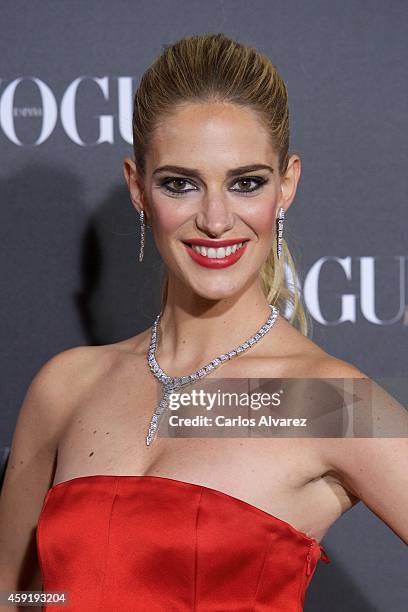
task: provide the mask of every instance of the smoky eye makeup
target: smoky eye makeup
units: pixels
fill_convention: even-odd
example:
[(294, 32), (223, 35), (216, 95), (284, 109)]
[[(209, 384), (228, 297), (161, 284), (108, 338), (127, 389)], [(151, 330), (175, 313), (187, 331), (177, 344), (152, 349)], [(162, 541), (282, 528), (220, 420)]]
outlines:
[(236, 191), (244, 195), (252, 193), (258, 191), (264, 184), (268, 183), (268, 179), (264, 177), (258, 176), (242, 176), (244, 177), (239, 177), (234, 180), (232, 184), (234, 185), (238, 183), (249, 185), (252, 183), (256, 184), (251, 186), (247, 189), (229, 189), (232, 191)]
[[(167, 176), (158, 180), (158, 186), (171, 196), (181, 196), (186, 193), (197, 191), (197, 188), (191, 180), (185, 177)], [(270, 181), (266, 178), (261, 176), (239, 176), (231, 181), (229, 189), (230, 191), (238, 193), (241, 195), (249, 195), (259, 190), (259, 189)], [(243, 189), (237, 188), (239, 189), (234, 188), (235, 184), (247, 185)], [(192, 185), (194, 188), (185, 188), (187, 185)]]

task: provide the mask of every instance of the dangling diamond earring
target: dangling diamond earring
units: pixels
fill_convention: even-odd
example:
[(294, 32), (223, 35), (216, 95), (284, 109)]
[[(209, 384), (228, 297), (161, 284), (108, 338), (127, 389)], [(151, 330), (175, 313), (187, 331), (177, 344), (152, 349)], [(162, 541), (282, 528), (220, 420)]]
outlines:
[(143, 208), (140, 212), (141, 235), (140, 242), (139, 263), (143, 260), (144, 251), (145, 231), (144, 217), (144, 213)]
[(277, 251), (278, 259), (282, 258), (281, 257), (282, 251), (283, 229), (284, 222), (285, 216), (285, 211), (283, 207), (281, 207), (279, 211), (278, 222), (278, 232)]

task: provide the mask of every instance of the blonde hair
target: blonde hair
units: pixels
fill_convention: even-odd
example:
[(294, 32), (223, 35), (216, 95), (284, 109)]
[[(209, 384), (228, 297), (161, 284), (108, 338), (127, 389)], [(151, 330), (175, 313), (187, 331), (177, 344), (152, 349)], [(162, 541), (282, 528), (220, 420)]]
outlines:
[[(133, 121), (133, 144), (135, 160), (142, 178), (145, 173), (145, 161), (151, 138), (159, 120), (172, 114), (180, 105), (190, 102), (227, 102), (249, 108), (254, 112), (271, 135), (271, 141), (279, 160), (279, 173), (282, 177), (287, 169), (289, 158), (289, 115), (286, 85), (269, 58), (252, 47), (240, 43), (227, 37), (222, 33), (205, 33), (184, 38), (164, 46), (164, 51), (150, 66), (142, 77), (134, 98)], [(277, 259), (277, 231), (274, 243), (260, 271), (261, 286), (268, 303), (277, 305), (281, 313), (286, 306), (291, 310), (289, 321), (303, 334), (307, 336), (311, 325), (310, 317), (302, 303), (301, 295), (295, 281), (298, 277), (294, 260), (289, 250), (286, 237), (283, 238), (281, 259)], [(168, 275), (166, 275), (162, 289), (162, 310), (166, 302), (168, 287)], [(285, 277), (285, 267), (289, 267), (294, 284), (288, 284)], [(287, 236), (287, 223), (285, 219), (284, 236)]]

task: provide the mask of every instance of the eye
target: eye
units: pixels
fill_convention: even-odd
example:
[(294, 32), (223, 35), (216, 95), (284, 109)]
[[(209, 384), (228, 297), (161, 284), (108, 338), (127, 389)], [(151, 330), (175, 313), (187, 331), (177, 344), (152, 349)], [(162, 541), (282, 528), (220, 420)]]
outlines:
[[(260, 177), (241, 177), (236, 180), (234, 184), (239, 184), (244, 185), (244, 189), (232, 189), (232, 191), (236, 191), (243, 194), (251, 193), (258, 190), (262, 185), (268, 182), (267, 179)], [(247, 188), (251, 182), (256, 184), (251, 188)]]
[[(191, 191), (197, 191), (196, 186), (192, 189), (186, 189), (182, 187), (188, 184), (193, 185), (190, 180), (180, 177), (169, 177), (164, 179), (160, 182), (160, 186), (165, 188), (163, 189), (175, 196), (180, 196)], [(246, 176), (237, 178), (233, 184), (241, 184), (241, 189), (232, 189), (230, 190), (245, 195), (246, 195), (256, 191), (263, 185), (267, 183), (269, 180), (262, 177), (249, 177)], [(251, 187), (251, 183), (256, 185)]]
[[(186, 179), (178, 177), (172, 177), (163, 180), (160, 184), (162, 186), (169, 192), (177, 196), (190, 191), (194, 191), (196, 189), (180, 189), (176, 186), (182, 186), (188, 183), (192, 184)], [(175, 184), (176, 188), (168, 186), (172, 183)]]

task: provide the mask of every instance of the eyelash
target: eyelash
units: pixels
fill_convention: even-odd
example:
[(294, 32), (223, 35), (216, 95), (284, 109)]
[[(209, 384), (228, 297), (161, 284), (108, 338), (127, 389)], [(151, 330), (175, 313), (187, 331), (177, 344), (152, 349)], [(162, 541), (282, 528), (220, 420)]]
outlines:
[[(268, 179), (260, 177), (252, 177), (244, 176), (242, 177), (238, 177), (233, 184), (242, 181), (254, 181), (257, 185), (256, 187), (249, 190), (232, 190), (234, 191), (244, 195), (244, 196), (252, 193), (258, 190), (262, 186), (268, 182)], [(169, 183), (174, 181), (191, 182), (187, 179), (180, 177), (171, 177), (164, 179), (160, 182), (160, 186), (164, 187), (166, 191), (171, 193), (177, 197), (194, 190), (190, 189), (186, 190), (178, 191), (168, 187)]]

